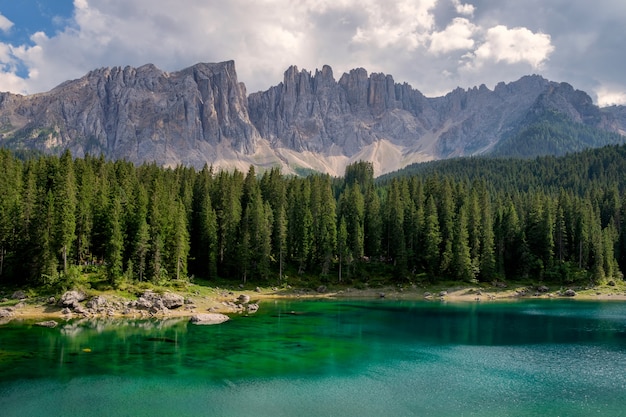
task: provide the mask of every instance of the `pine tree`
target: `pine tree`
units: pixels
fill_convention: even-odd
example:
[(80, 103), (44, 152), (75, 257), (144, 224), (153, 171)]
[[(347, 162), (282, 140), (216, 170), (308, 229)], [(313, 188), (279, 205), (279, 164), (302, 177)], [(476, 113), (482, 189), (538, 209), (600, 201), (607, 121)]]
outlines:
[(15, 254), (18, 236), (19, 219), (21, 210), (20, 203), (20, 191), (22, 187), (22, 168), (20, 163), (7, 151), (0, 149), (0, 253), (0, 281), (5, 276), (5, 264), (9, 253), (9, 257)]
[(124, 244), (121, 220), (122, 213), (121, 202), (119, 195), (113, 195), (109, 201), (110, 203), (107, 212), (107, 218), (108, 222), (107, 229), (107, 240), (105, 256), (105, 261), (107, 277), (111, 284), (116, 284), (116, 281), (122, 276), (123, 270), (123, 252)]
[(59, 165), (54, 178), (54, 185), (53, 190), (55, 202), (55, 209), (56, 219), (54, 240), (62, 255), (63, 267), (63, 272), (67, 274), (68, 262), (68, 256), (75, 238), (76, 222), (75, 214), (76, 212), (76, 185), (73, 164), (73, 160), (70, 152), (66, 151), (60, 158)]
[(187, 214), (185, 206), (182, 201), (179, 199), (175, 201), (173, 209), (173, 221), (171, 229), (171, 233), (169, 239), (169, 251), (172, 255), (172, 260), (174, 265), (171, 269), (176, 272), (176, 279), (179, 280), (182, 278), (187, 276), (187, 261), (189, 253), (189, 237), (187, 225)]
[(479, 277), (482, 281), (489, 282), (495, 279), (496, 270), (495, 247), (495, 241), (492, 209), (489, 197), (486, 191), (484, 189), (482, 193), (480, 206), (482, 210), (481, 217), (481, 224), (480, 231), (481, 237), (480, 242), (479, 265)]
[(351, 261), (351, 256), (348, 243), (348, 235), (347, 226), (345, 218), (342, 215), (340, 218), (338, 232), (337, 231), (338, 243), (338, 254), (339, 258), (338, 273), (338, 280), (340, 283), (343, 282), (343, 270), (342, 268), (345, 262), (348, 266)]
[(387, 234), (387, 255), (393, 262), (395, 272), (398, 277), (405, 277), (407, 270), (407, 261), (405, 233), (404, 227), (405, 211), (405, 203), (400, 182), (394, 180), (391, 184), (386, 204)]
[(473, 270), (469, 244), (468, 243), (468, 235), (467, 210), (466, 206), (462, 206), (457, 214), (456, 219), (452, 244), (452, 250), (453, 256), (451, 262), (451, 272), (454, 278), (463, 281), (470, 282), (475, 279)]
[(134, 259), (133, 264), (139, 281), (144, 281), (147, 270), (148, 254), (150, 247), (150, 232), (147, 220), (148, 212), (148, 198), (147, 193), (143, 185), (138, 185), (135, 195), (136, 207), (135, 218), (136, 232), (133, 241), (133, 250), (132, 259)]
[(425, 216), (422, 235), (423, 237), (423, 248), (422, 257), (424, 268), (432, 278), (440, 273), (440, 253), (441, 237), (437, 209), (433, 197), (429, 196), (426, 202)]
[(337, 239), (336, 230), (337, 232), (336, 219), (336, 205), (333, 196), (329, 177), (325, 176), (322, 178), (318, 178), (316, 189), (318, 190), (319, 196), (319, 204), (317, 210), (317, 215), (312, 215), (314, 222), (314, 239), (317, 249), (317, 262), (321, 264), (321, 269), (322, 275), (328, 274), (332, 258), (336, 250)]
[(381, 254), (381, 243), (383, 230), (383, 226), (380, 199), (373, 185), (372, 185), (367, 188), (364, 200), (365, 200), (364, 227), (364, 238), (365, 246), (364, 251), (366, 256), (373, 258), (378, 258)]

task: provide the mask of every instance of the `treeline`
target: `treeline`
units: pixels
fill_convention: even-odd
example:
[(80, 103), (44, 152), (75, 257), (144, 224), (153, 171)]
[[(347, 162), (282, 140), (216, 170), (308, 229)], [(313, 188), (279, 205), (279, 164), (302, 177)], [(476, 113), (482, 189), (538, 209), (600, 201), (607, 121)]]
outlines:
[(67, 152), (60, 156), (42, 156), (23, 160), (4, 150), (0, 150), (0, 281), (22, 285), (54, 284), (79, 270), (95, 271), (114, 286), (125, 281), (165, 281), (186, 279), (191, 276), (230, 279), (234, 281), (267, 280), (277, 284), (288, 271), (333, 282), (370, 280), (377, 277), (399, 282), (413, 279), (480, 281), (526, 278), (563, 283), (581, 279), (599, 282), (619, 278), (626, 263), (626, 202), (620, 183), (590, 188), (583, 193), (577, 187), (561, 188), (545, 187), (495, 187), (489, 181), (436, 174), (397, 177), (382, 183), (374, 182), (372, 164), (361, 162), (348, 166), (344, 179), (315, 174), (304, 178), (284, 175), (276, 168), (257, 176), (253, 167), (246, 173), (179, 167), (171, 169), (92, 157), (75, 159)]

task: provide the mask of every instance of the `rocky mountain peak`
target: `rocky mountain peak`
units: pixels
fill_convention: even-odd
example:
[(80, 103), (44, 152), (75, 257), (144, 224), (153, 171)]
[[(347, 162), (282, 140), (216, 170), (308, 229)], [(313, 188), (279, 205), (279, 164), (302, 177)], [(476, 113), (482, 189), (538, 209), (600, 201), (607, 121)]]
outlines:
[(343, 74), (336, 80), (331, 67), (326, 65), (312, 72), (292, 65), (285, 71), (282, 82), (267, 90), (247, 95), (245, 85), (238, 81), (234, 60), (218, 63), (202, 63), (174, 72), (165, 72), (150, 63), (137, 68), (128, 66), (95, 69), (80, 79), (65, 82), (49, 92), (30, 96), (0, 93), (0, 145), (18, 149), (32, 149), (59, 153), (68, 148), (78, 157), (87, 153), (139, 162), (153, 161), (168, 166), (183, 164), (200, 167), (206, 163), (221, 168), (247, 169), (250, 164), (263, 168), (280, 165), (286, 173), (312, 169), (341, 176), (346, 165), (357, 160), (373, 161), (376, 175), (404, 167), (410, 163), (457, 156), (487, 153), (504, 137), (519, 129), (520, 125), (547, 112), (559, 112), (574, 122), (616, 132), (625, 132), (626, 109), (618, 108), (602, 111), (595, 106), (588, 95), (565, 83), (551, 82), (537, 75), (526, 76), (512, 83), (499, 83), (492, 91), (484, 85), (467, 89), (458, 88), (442, 97), (428, 98), (407, 83), (398, 84), (390, 74), (368, 72), (363, 68), (357, 68)]

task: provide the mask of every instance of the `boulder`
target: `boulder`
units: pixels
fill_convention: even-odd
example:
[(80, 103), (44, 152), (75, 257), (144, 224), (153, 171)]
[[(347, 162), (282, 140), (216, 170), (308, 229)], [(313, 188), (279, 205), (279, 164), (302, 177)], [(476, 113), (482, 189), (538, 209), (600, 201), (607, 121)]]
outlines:
[(217, 313), (204, 313), (202, 314), (197, 314), (191, 317), (190, 322), (194, 324), (201, 325), (209, 325), (220, 324), (225, 322), (229, 320), (229, 317), (223, 314)]
[(259, 305), (255, 303), (251, 303), (247, 305), (247, 313), (251, 314), (257, 312), (259, 308)]
[(141, 296), (136, 302), (134, 305), (135, 308), (149, 310), (153, 305), (152, 301), (149, 300)]
[(571, 289), (567, 289), (563, 294), (565, 296), (571, 297), (576, 296), (576, 292), (575, 291)]
[(320, 293), (326, 293), (327, 291), (327, 287), (325, 285), (321, 285), (317, 287), (317, 292)]
[(98, 311), (107, 307), (108, 303), (105, 297), (101, 296), (95, 296), (86, 303), (86, 307), (90, 309), (92, 309)]
[(549, 288), (546, 286), (541, 285), (543, 286), (537, 286), (537, 291), (541, 293), (545, 293), (549, 291)]
[(7, 309), (0, 309), (0, 318), (9, 318), (14, 316), (14, 313), (11, 311)]
[(27, 297), (27, 295), (22, 290), (18, 290), (13, 293), (11, 298), (20, 300), (28, 298)]
[(185, 304), (185, 298), (177, 294), (168, 292), (162, 295), (161, 298), (164, 306), (169, 309), (175, 309), (181, 307)]
[(250, 302), (250, 296), (245, 294), (241, 294), (238, 298), (238, 302), (242, 304), (246, 304)]
[(59, 300), (58, 305), (62, 307), (67, 307), (72, 306), (85, 300), (87, 295), (81, 291), (68, 291), (63, 294)]

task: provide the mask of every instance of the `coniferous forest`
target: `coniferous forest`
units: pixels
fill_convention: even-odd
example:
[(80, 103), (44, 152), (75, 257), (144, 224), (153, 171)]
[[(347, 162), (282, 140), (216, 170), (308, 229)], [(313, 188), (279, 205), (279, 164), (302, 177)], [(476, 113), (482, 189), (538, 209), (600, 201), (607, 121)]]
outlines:
[(397, 284), (408, 280), (484, 282), (524, 279), (562, 284), (574, 282), (599, 283), (621, 278), (626, 262), (626, 146), (611, 146), (557, 158), (549, 157), (526, 160), (470, 158), (424, 164), (375, 181), (371, 163), (359, 162), (348, 166), (342, 179), (316, 173), (306, 177), (285, 176), (276, 168), (257, 175), (253, 167), (247, 172), (214, 172), (210, 167), (165, 169), (152, 164), (137, 166), (125, 161), (108, 161), (101, 157), (74, 158), (67, 152), (60, 156), (19, 157), (0, 149), (0, 283), (15, 285), (52, 285), (74, 274), (92, 272), (115, 287), (123, 282), (149, 281), (158, 283), (195, 278), (280, 283), (288, 273), (311, 277), (330, 283), (356, 283), (375, 279)]

